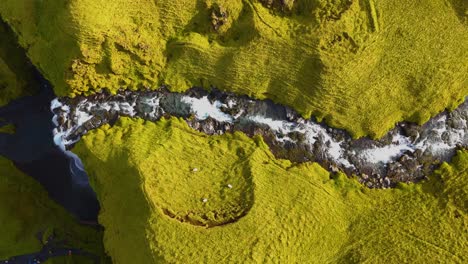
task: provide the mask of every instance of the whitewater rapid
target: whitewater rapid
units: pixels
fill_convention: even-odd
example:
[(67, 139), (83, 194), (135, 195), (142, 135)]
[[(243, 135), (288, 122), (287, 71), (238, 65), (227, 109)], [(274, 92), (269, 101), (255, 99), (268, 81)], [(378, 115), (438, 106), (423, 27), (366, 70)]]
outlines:
[[(377, 178), (377, 183), (369, 187), (389, 187), (399, 181), (416, 181), (426, 177), (428, 172), (434, 169), (434, 164), (449, 160), (459, 148), (468, 147), (468, 102), (464, 103), (452, 112), (443, 112), (421, 126), (409, 123), (400, 123), (380, 140), (372, 140), (368, 138), (353, 140), (346, 131), (329, 127), (312, 119), (306, 120), (289, 108), (267, 101), (255, 100), (242, 96), (217, 91), (210, 93), (198, 89), (194, 89), (182, 94), (170, 92), (166, 90), (137, 92), (123, 91), (116, 95), (104, 94), (72, 99), (66, 98), (58, 98), (52, 101), (51, 108), (55, 115), (53, 121), (56, 125), (54, 132), (54, 140), (59, 147), (72, 158), (77, 159), (76, 155), (67, 150), (89, 131), (107, 123), (113, 123), (120, 116), (125, 116), (155, 121), (165, 115), (175, 116), (185, 118), (190, 126), (208, 134), (221, 134), (232, 131), (242, 131), (248, 134), (260, 134), (267, 138), (266, 142), (271, 146), (274, 153), (284, 150), (299, 149), (303, 152), (303, 157), (294, 157), (295, 161), (316, 161), (334, 171), (340, 170), (360, 176), (364, 182), (370, 178)], [(402, 176), (411, 173), (414, 177)], [(82, 164), (77, 162), (77, 166), (82, 168)], [(403, 178), (396, 181), (392, 178)]]

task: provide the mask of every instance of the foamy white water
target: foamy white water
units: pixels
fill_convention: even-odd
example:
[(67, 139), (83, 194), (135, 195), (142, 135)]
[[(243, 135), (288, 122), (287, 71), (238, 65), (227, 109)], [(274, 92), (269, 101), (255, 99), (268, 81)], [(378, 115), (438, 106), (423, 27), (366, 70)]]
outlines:
[[(276, 142), (283, 144), (305, 144), (309, 150), (319, 149), (320, 158), (335, 164), (341, 168), (356, 171), (364, 164), (371, 164), (377, 168), (384, 168), (406, 154), (412, 154), (419, 150), (442, 160), (448, 155), (453, 154), (457, 146), (468, 146), (468, 130), (466, 118), (468, 117), (468, 102), (452, 114), (444, 113), (434, 118), (422, 127), (415, 130), (412, 136), (403, 134), (404, 124), (389, 133), (390, 140), (383, 141), (373, 141), (369, 139), (365, 140), (365, 144), (357, 144), (343, 131), (331, 128), (313, 121), (293, 117), (298, 114), (288, 112), (289, 117), (277, 118), (282, 115), (268, 112), (274, 110), (271, 105), (265, 108), (262, 101), (258, 101), (246, 99), (238, 99), (231, 97), (222, 100), (210, 99), (206, 96), (199, 97), (169, 93), (141, 95), (136, 94), (127, 102), (124, 95), (109, 97), (103, 102), (84, 99), (72, 105), (65, 104), (57, 98), (51, 102), (51, 108), (56, 114), (52, 122), (59, 125), (54, 132), (54, 139), (57, 145), (63, 150), (72, 145), (90, 129), (97, 127), (108, 121), (103, 113), (113, 113), (114, 117), (122, 116), (137, 117), (156, 120), (164, 113), (188, 118), (172, 106), (184, 105), (188, 108), (195, 121), (201, 123), (210, 118), (221, 124), (237, 125), (241, 130), (244, 123), (253, 124), (262, 128), (267, 128), (276, 135)], [(205, 130), (211, 131), (216, 129), (212, 123), (206, 123)], [(161, 99), (171, 96), (170, 105), (162, 103)], [(294, 134), (302, 135), (299, 140)]]
[(221, 106), (227, 106), (218, 101), (212, 103), (208, 100), (207, 95), (199, 99), (192, 97), (184, 96), (181, 101), (190, 105), (192, 111), (195, 115), (198, 120), (204, 120), (210, 117), (220, 122), (232, 122), (233, 120), (232, 116), (221, 111)]

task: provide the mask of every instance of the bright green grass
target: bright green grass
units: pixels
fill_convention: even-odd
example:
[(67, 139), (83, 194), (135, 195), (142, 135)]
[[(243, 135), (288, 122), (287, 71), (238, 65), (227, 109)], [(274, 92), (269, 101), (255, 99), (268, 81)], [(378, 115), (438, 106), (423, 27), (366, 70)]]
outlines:
[[(80, 0), (66, 1), (4, 0), (0, 6), (0, 14), (18, 32), (21, 44), (28, 48), (28, 54), (34, 63), (54, 85), (59, 95), (89, 94), (102, 89), (116, 90), (120, 88), (136, 89), (167, 84), (175, 91), (183, 91), (194, 85), (209, 88), (212, 84), (222, 89), (261, 98), (268, 98), (294, 108), (306, 116), (314, 115), (334, 126), (347, 129), (356, 137), (367, 135), (380, 137), (399, 120), (422, 122), (446, 108), (454, 108), (468, 93), (468, 30), (466, 21), (467, 7), (463, 0), (436, 0), (424, 1), (402, 0), (308, 0), (286, 1), (288, 6), (281, 11), (275, 3), (270, 10), (256, 0), (188, 0), (166, 1)], [(212, 27), (213, 15), (221, 11), (229, 13), (225, 23), (216, 32)]]
[[(62, 208), (48, 198), (47, 194), (37, 182), (17, 170), (10, 161), (0, 156), (0, 224), (1, 228), (0, 243), (0, 260), (9, 258), (18, 255), (27, 254), (37, 252), (42, 248), (41, 244), (36, 236), (37, 232), (44, 232), (44, 241), (54, 229), (59, 239), (65, 239), (73, 246), (87, 250), (97, 255), (103, 256), (102, 242), (102, 233), (89, 227), (78, 225), (72, 217)], [(74, 256), (67, 260), (73, 263)], [(52, 263), (69, 263), (67, 262), (49, 262)], [(75, 263), (89, 263), (85, 261)]]
[[(426, 182), (385, 190), (370, 190), (340, 174), (332, 175), (315, 163), (293, 164), (287, 161), (275, 159), (260, 138), (251, 139), (240, 133), (217, 136), (208, 136), (190, 129), (184, 122), (175, 118), (154, 123), (123, 118), (112, 128), (107, 125), (88, 134), (74, 149), (84, 161), (102, 206), (99, 220), (105, 226), (104, 241), (105, 247), (115, 263), (338, 263), (464, 263), (468, 254), (467, 187), (468, 152), (461, 150), (451, 164), (445, 164)], [(210, 228), (196, 225), (186, 219), (197, 219), (207, 224), (212, 222), (228, 224)]]

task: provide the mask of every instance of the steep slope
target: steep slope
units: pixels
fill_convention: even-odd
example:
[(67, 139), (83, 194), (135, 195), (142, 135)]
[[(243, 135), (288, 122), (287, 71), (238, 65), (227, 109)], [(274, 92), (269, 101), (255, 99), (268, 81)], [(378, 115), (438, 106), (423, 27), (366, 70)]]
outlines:
[(340, 174), (330, 174), (315, 163), (294, 164), (274, 158), (260, 138), (251, 139), (240, 133), (208, 136), (190, 129), (181, 119), (166, 119), (153, 123), (135, 119), (121, 118), (113, 128), (107, 125), (88, 134), (74, 149), (82, 158), (103, 206), (99, 220), (105, 226), (104, 245), (115, 263), (194, 262), (213, 263), (228, 262), (251, 263), (267, 262), (304, 263), (342, 263), (357, 262), (390, 263), (465, 262), (467, 254), (467, 199), (466, 195), (468, 152), (460, 151), (452, 164), (445, 164), (426, 182), (413, 185), (402, 185), (396, 189), (370, 190)]
[(83, 0), (61, 1), (5, 0), (0, 6), (0, 14), (18, 33), (21, 45), (26, 48), (32, 61), (55, 86), (58, 95), (90, 94), (105, 88), (114, 91), (123, 87), (137, 89), (167, 84), (175, 91), (185, 90), (193, 86), (216, 87), (260, 98), (267, 98), (295, 108), (305, 116), (314, 115), (334, 126), (347, 129), (356, 137), (367, 135), (380, 137), (398, 121), (405, 120), (422, 122), (446, 108), (454, 108), (468, 93), (468, 80), (466, 6), (459, 1), (438, 0), (417, 2), (409, 0), (386, 1), (364, 0), (344, 0), (340, 1), (318, 0), (275, 1), (235, 0), (161, 1)]
[[(58, 242), (60, 246), (69, 247), (79, 247), (97, 256), (105, 261), (101, 240), (102, 232), (94, 228), (79, 225), (73, 217), (49, 198), (42, 186), (30, 177), (25, 175), (16, 169), (12, 162), (0, 155), (0, 225), (3, 229), (0, 238), (0, 260), (6, 260), (12, 257), (30, 254), (35, 254), (41, 251), (47, 240)], [(17, 42), (17, 36), (5, 22), (0, 19), (0, 107), (17, 98), (35, 93), (39, 88), (35, 69), (26, 55), (24, 50)], [(60, 261), (52, 257), (47, 263), (92, 263), (92, 259), (76, 256), (62, 257)], [(0, 119), (0, 133), (15, 133), (15, 126)], [(1, 138), (1, 140), (8, 140), (8, 138)]]
[(11, 30), (7, 24), (0, 19), (0, 100), (0, 106), (7, 104), (10, 100), (33, 93), (37, 89), (31, 80), (34, 78), (34, 69), (26, 56), (24, 49), (19, 47), (14, 33)]

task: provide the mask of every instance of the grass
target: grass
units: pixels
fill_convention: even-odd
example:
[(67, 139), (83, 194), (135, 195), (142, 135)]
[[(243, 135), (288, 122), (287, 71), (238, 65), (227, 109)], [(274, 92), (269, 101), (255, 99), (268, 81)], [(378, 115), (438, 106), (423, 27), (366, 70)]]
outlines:
[(7, 24), (0, 19), (0, 99), (0, 106), (6, 105), (11, 100), (21, 96), (28, 95), (35, 91), (36, 87), (32, 81), (34, 77), (33, 68), (26, 57), (25, 52), (22, 48), (18, 46), (15, 34), (11, 30)]
[[(0, 14), (18, 34), (21, 45), (27, 47), (28, 55), (34, 63), (54, 85), (58, 95), (90, 94), (103, 89), (114, 91), (121, 88), (139, 89), (168, 83), (173, 91), (184, 91), (192, 86), (217, 87), (222, 89), (259, 98), (268, 98), (294, 108), (307, 117), (312, 115), (336, 127), (345, 128), (356, 137), (366, 136), (380, 137), (398, 121), (407, 120), (420, 123), (446, 108), (453, 109), (468, 93), (468, 81), (466, 5), (459, 0), (438, 0), (415, 2), (410, 0), (384, 1), (367, 0), (339, 1), (311, 0), (286, 1), (283, 8), (278, 0), (268, 7), (257, 0), (138, 1), (104, 0), (61, 1), (5, 0), (0, 7)], [(224, 23), (215, 30), (213, 25), (220, 21)], [(227, 13), (224, 19), (220, 13)]]
[[(0, 126), (0, 133), (13, 134), (15, 133), (16, 129), (14, 125), (12, 124), (6, 124), (8, 125)], [(0, 123), (2, 120), (3, 119), (0, 119)]]
[[(2, 228), (2, 234), (0, 240), (0, 259), (7, 259), (14, 256), (33, 253), (40, 251), (42, 247), (41, 243), (36, 235), (40, 232), (44, 233), (43, 237), (43, 241), (47, 240), (48, 234), (55, 232), (59, 240), (65, 239), (72, 247), (82, 248), (99, 256), (105, 261), (102, 245), (102, 232), (89, 227), (79, 225), (65, 210), (49, 199), (47, 194), (38, 183), (31, 178), (18, 171), (11, 162), (0, 156), (0, 225)], [(76, 263), (88, 263), (85, 261), (77, 261), (81, 258), (67, 257), (67, 262), (57, 262), (60, 263)], [(52, 260), (48, 263), (57, 263), (56, 260)]]
[(152, 123), (137, 119), (121, 118), (114, 127), (106, 126), (91, 132), (73, 149), (82, 157), (102, 206), (99, 220), (105, 227), (104, 240), (105, 248), (115, 263), (257, 263), (261, 262), (288, 263), (432, 263), (436, 262), (461, 263), (466, 262), (468, 244), (467, 227), (467, 187), (468, 151), (460, 151), (450, 164), (445, 163), (426, 181), (418, 184), (402, 185), (395, 189), (370, 190), (341, 174), (331, 174), (315, 163), (294, 164), (288, 161), (275, 159), (260, 137), (250, 138), (240, 133), (217, 136), (208, 136), (190, 129), (183, 120), (172, 118)]

